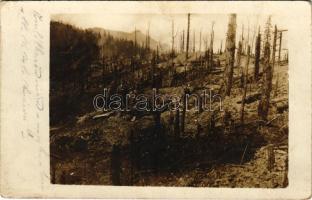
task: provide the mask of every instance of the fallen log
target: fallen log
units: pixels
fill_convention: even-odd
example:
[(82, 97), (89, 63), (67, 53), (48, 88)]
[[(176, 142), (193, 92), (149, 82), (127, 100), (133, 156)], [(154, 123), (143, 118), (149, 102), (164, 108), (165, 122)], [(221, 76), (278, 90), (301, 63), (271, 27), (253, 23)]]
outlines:
[(109, 111), (111, 112), (107, 112), (103, 114), (99, 114), (92, 117), (92, 119), (95, 119), (100, 118), (107, 117), (111, 116), (114, 112), (115, 111)]
[[(253, 103), (254, 102), (260, 99), (261, 95), (260, 93), (253, 93), (255, 94), (251, 94), (246, 97), (245, 102), (247, 104)], [(239, 103), (237, 104), (241, 104), (243, 102), (241, 100), (236, 102)]]

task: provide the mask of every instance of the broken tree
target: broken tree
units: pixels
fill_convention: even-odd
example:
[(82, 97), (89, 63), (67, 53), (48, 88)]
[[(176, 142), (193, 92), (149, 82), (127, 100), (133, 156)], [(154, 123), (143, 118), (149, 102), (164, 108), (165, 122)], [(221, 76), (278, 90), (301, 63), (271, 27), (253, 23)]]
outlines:
[(175, 51), (174, 46), (175, 38), (177, 35), (177, 33), (174, 33), (174, 21), (172, 21), (172, 34), (171, 38), (172, 36), (172, 42), (171, 53), (171, 57), (172, 71), (174, 68), (174, 63), (173, 59), (174, 61)]
[(257, 81), (259, 77), (259, 73), (260, 61), (261, 43), (261, 37), (260, 30), (259, 28), (258, 35), (256, 40), (255, 51), (255, 64), (254, 75), (254, 79)]
[(274, 34), (272, 52), (272, 70), (274, 73), (275, 60), (276, 48), (277, 34), (277, 27), (275, 24)]
[(270, 100), (270, 95), (272, 88), (272, 67), (270, 63), (270, 19), (269, 17), (265, 33), (266, 35), (264, 50), (264, 60), (262, 86), (262, 94), (258, 107), (258, 115), (261, 119), (266, 121), (269, 110)]
[(230, 94), (232, 86), (233, 73), (235, 54), (235, 47), (236, 27), (236, 14), (230, 14), (229, 19), (227, 35), (226, 42), (226, 47), (225, 51), (226, 59), (225, 72), (224, 76), (225, 80), (224, 79), (225, 84), (225, 88), (223, 96), (230, 96)]
[(210, 66), (210, 70), (213, 69), (213, 50), (214, 34), (214, 29), (213, 31), (214, 26), (214, 22), (212, 22), (211, 33), (210, 42), (210, 46), (209, 50), (210, 48), (209, 60)]
[(241, 87), (243, 87), (243, 70), (241, 66), (240, 67), (241, 63), (242, 47), (242, 41), (239, 41), (238, 45), (238, 49), (236, 55), (236, 66), (241, 72), (240, 71), (241, 77)]
[(190, 35), (189, 37), (190, 32), (189, 34), (190, 30), (190, 13), (188, 13), (188, 17), (187, 30), (187, 34), (186, 49), (186, 59), (188, 59), (189, 44), (189, 39)]

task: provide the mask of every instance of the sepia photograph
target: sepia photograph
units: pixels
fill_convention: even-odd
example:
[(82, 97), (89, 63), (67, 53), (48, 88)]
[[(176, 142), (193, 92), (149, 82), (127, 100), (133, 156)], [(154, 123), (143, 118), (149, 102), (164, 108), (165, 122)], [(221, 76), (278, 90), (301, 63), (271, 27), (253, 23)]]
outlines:
[(290, 199), (310, 199), (312, 194), (312, 128), (312, 81), (311, 4), (303, 1), (107, 1), (35, 1), (31, 2), (0, 2), (0, 196), (4, 198), (155, 199), (255, 199), (271, 200)]
[(51, 184), (84, 185), (140, 186), (252, 188), (286, 188), (288, 184), (288, 100), (289, 94), (288, 22), (276, 14), (268, 15), (232, 13), (226, 14), (186, 13), (147, 14), (121, 14), (93, 13), (55, 14), (50, 16), (50, 33), (49, 118), (50, 180)]

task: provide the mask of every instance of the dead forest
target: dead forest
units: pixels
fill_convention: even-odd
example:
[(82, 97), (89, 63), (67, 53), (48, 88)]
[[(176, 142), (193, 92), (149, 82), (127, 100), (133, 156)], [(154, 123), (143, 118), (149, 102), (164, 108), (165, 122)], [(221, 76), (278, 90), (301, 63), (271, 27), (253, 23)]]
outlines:
[[(76, 184), (130, 186), (240, 187), (276, 188), (288, 186), (288, 51), (283, 39), (287, 35), (287, 31), (272, 23), (272, 16), (267, 16), (265, 25), (237, 24), (237, 14), (229, 14), (226, 30), (222, 37), (219, 48), (215, 48), (216, 44), (214, 27), (219, 21), (209, 24), (209, 32), (195, 32), (192, 26), (192, 13), (185, 14), (185, 28), (177, 31), (175, 21), (171, 20), (171, 30), (167, 30), (172, 43), (164, 44), (152, 38), (149, 23), (145, 32), (134, 27), (133, 32), (127, 33), (98, 28), (83, 29), (57, 21), (51, 21), (50, 38), (50, 166), (51, 182), (55, 184)], [(103, 93), (103, 88), (107, 88), (109, 94), (143, 94), (151, 98), (154, 87), (159, 94), (180, 96), (180, 108), (173, 111), (166, 108), (160, 111), (138, 111), (132, 108), (128, 111), (102, 110), (95, 110), (93, 104), (94, 96)], [(216, 95), (211, 102), (211, 111), (203, 110), (202, 93), (205, 89)], [(186, 94), (192, 95), (196, 94), (199, 98), (192, 97), (186, 110)]]

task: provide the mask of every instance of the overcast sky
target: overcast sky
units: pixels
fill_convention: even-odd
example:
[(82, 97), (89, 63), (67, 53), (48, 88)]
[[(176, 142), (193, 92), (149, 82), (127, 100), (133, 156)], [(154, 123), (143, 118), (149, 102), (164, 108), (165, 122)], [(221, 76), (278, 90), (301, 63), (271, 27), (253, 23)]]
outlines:
[[(102, 14), (62, 14), (58, 15), (54, 15), (50, 18), (53, 20), (60, 21), (74, 25), (81, 28), (87, 28), (98, 27), (106, 29), (129, 32), (133, 32), (135, 28), (145, 33), (150, 22), (150, 34), (152, 38), (163, 43), (171, 44), (172, 20), (175, 24), (175, 30), (179, 35), (182, 31), (187, 29), (187, 14), (175, 14), (173, 15), (167, 14)], [(193, 32), (195, 29), (196, 35), (196, 43), (198, 48), (200, 29), (202, 32), (202, 37), (204, 38), (211, 33), (210, 32), (213, 21), (214, 23), (214, 27), (215, 37), (214, 48), (218, 49), (222, 40), (224, 45), (228, 21), (228, 15), (222, 14), (191, 14), (191, 23), (190, 27), (191, 31), (191, 42), (193, 39)], [(268, 16), (254, 15), (241, 15), (237, 14), (237, 37), (241, 35), (242, 29), (242, 24), (244, 24), (244, 36), (247, 37), (248, 29), (248, 25), (249, 23), (250, 35), (250, 40), (252, 40), (254, 31), (260, 24), (262, 31)], [(272, 16), (272, 25), (276, 24), (279, 29), (287, 29), (287, 21), (280, 16)], [(283, 36), (284, 39), (288, 38), (286, 33)], [(178, 42), (180, 40), (178, 36), (177, 38)], [(286, 43), (283, 48), (286, 48)], [(202, 49), (205, 47), (202, 44)]]

